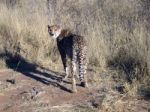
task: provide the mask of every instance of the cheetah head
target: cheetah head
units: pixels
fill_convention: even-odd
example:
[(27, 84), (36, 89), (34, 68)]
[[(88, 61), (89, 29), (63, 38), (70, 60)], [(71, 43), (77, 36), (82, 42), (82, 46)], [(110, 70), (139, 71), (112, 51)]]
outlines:
[(56, 25), (51, 25), (53, 26), (48, 25), (48, 32), (51, 37), (55, 39), (61, 34), (61, 30), (60, 26)]

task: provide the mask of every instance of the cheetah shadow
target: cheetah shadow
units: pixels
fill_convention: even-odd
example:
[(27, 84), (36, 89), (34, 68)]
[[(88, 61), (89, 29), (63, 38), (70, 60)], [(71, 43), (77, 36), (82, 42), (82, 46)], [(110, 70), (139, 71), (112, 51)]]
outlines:
[[(6, 52), (8, 53), (2, 53), (0, 54), (0, 58), (6, 59), (5, 60), (5, 62), (8, 68), (13, 69), (13, 70), (21, 73), (21, 74), (31, 78), (42, 83), (46, 85), (51, 85), (55, 87), (57, 87), (67, 92), (71, 92), (71, 90), (67, 88), (63, 85), (64, 83), (69, 84), (70, 84), (70, 82), (62, 80), (64, 76), (63, 75), (62, 73), (57, 72), (50, 70), (47, 69), (39, 66), (39, 65), (31, 63), (25, 60), (25, 59), (18, 55), (14, 56), (10, 53)], [(38, 70), (39, 69), (41, 70)]]

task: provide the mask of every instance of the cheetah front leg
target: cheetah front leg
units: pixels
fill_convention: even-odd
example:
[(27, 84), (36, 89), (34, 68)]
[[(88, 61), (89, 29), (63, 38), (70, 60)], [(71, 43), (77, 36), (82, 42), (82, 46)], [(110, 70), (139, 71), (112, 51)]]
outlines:
[(66, 67), (65, 70), (66, 75), (64, 75), (66, 76), (62, 79), (67, 80), (69, 76), (69, 67)]
[(70, 62), (71, 63), (69, 59), (67, 58), (66, 57), (65, 63), (65, 67), (64, 67), (66, 75), (65, 74), (64, 80), (67, 80), (69, 76), (70, 72), (70, 64), (71, 66)]
[(58, 49), (60, 53), (63, 65), (65, 73), (66, 73), (64, 78), (62, 79), (65, 80), (68, 78), (68, 77), (70, 73), (69, 70), (70, 70), (68, 61), (68, 57), (66, 53), (66, 52), (62, 46), (62, 44), (58, 44), (57, 42)]
[[(65, 59), (64, 61), (63, 59), (63, 63), (65, 72), (65, 78), (64, 76), (63, 80), (67, 80), (69, 76), (70, 72), (69, 62)], [(64, 63), (65, 63), (65, 64), (64, 65)]]
[(64, 50), (59, 47), (58, 46), (61, 57), (64, 69), (65, 73), (65, 78), (64, 76), (63, 80), (67, 80), (70, 73), (69, 69), (70, 71), (69, 63), (67, 57), (67, 56)]

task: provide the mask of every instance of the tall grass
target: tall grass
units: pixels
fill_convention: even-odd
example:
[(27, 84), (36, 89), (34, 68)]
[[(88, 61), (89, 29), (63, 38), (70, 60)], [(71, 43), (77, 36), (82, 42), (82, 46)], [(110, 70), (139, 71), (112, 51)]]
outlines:
[(43, 15), (44, 13), (37, 12), (31, 13), (29, 9), (25, 6), (26, 7), (20, 7), (16, 6), (12, 8), (13, 7), (9, 7), (9, 9), (6, 4), (0, 4), (0, 30), (1, 28), (0, 35), (1, 45), (0, 47), (1, 53), (11, 52), (14, 56), (16, 55), (20, 55), (24, 58), (31, 62), (36, 63), (43, 63), (53, 65), (51, 64), (53, 59), (51, 61), (50, 55), (55, 56), (49, 52), (53, 49), (51, 40), (48, 37), (46, 25), (47, 25), (47, 17)]
[[(148, 83), (150, 70), (150, 39), (149, 35), (150, 26), (148, 17), (150, 13), (149, 9), (148, 4), (150, 4), (149, 0), (107, 0), (63, 0), (59, 1), (47, 0), (25, 0), (27, 1), (19, 0), (14, 0), (15, 2), (6, 1), (2, 0), (0, 3), (0, 53), (7, 56), (7, 52), (12, 53), (15, 57), (15, 55), (19, 55), (29, 61), (33, 63), (41, 64), (41, 65), (49, 67), (50, 69), (54, 68), (58, 69), (61, 64), (60, 57), (56, 47), (56, 43), (49, 38), (47, 31), (47, 24), (58, 24), (64, 28), (70, 28), (73, 32), (86, 37), (88, 44), (88, 48), (89, 66), (95, 66), (105, 70), (109, 68), (113, 69), (126, 75), (127, 80), (138, 79)], [(1, 61), (4, 61), (5, 56)]]

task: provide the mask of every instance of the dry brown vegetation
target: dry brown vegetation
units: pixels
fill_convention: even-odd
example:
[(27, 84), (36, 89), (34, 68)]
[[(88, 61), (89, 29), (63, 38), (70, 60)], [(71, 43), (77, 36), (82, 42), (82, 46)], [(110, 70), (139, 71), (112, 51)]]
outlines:
[[(85, 36), (87, 40), (89, 50), (88, 54), (89, 58), (89, 67), (97, 71), (105, 71), (109, 70), (113, 71), (112, 78), (118, 83), (123, 83), (125, 94), (124, 96), (129, 95), (129, 96), (150, 95), (149, 91), (150, 87), (150, 18), (150, 4), (149, 0), (35, 0), (0, 0), (0, 68), (10, 67), (11, 63), (15, 69), (18, 65), (19, 61), (18, 57), (22, 58), (28, 62), (51, 69), (56, 69), (54, 70), (60, 71), (60, 67), (62, 66), (59, 55), (56, 45), (55, 41), (51, 40), (47, 32), (47, 24), (58, 24), (65, 28), (70, 28), (74, 32), (81, 35)], [(108, 104), (103, 105), (103, 111), (114, 111), (123, 112), (125, 107), (120, 101), (123, 100), (118, 98), (119, 100), (111, 106)]]

